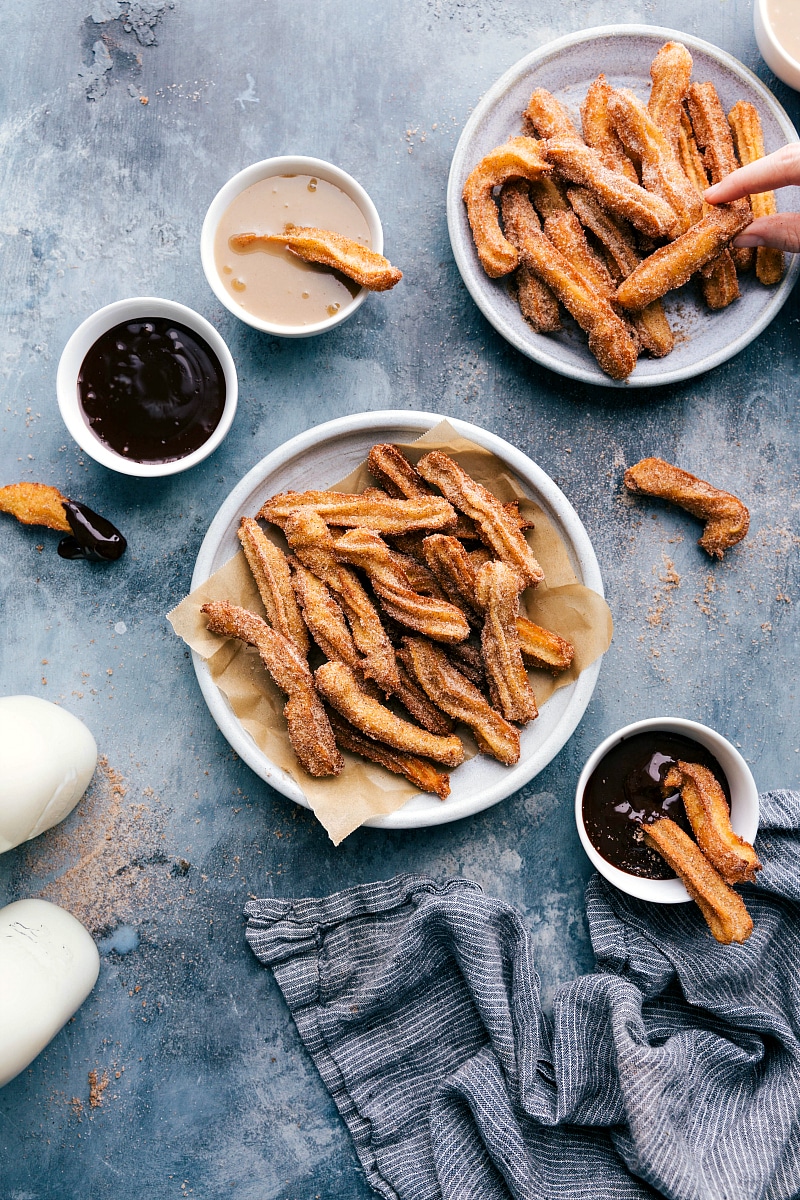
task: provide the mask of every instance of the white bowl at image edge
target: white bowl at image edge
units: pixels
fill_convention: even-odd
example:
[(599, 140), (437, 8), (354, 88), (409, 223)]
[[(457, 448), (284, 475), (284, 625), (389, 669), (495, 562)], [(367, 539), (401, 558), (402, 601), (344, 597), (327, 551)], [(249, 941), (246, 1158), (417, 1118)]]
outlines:
[(787, 52), (779, 41), (769, 19), (766, 0), (754, 0), (754, 31), (759, 50), (765, 62), (778, 78), (795, 90), (800, 90), (800, 64)]
[[(229, 431), (237, 408), (238, 386), (235, 364), (226, 343), (216, 329), (202, 316), (186, 306), (166, 299), (153, 297), (135, 297), (112, 303), (94, 312), (73, 332), (62, 352), (57, 371), (57, 398), (60, 412), (69, 433), (82, 449), (101, 465), (122, 474), (143, 478), (166, 476), (182, 472), (200, 463), (219, 446)], [(220, 421), (206, 442), (194, 451), (176, 460), (162, 463), (138, 462), (120, 455), (95, 435), (84, 417), (79, 398), (78, 377), (86, 354), (102, 335), (120, 323), (155, 317), (165, 318), (186, 326), (205, 340), (220, 362), (225, 379), (225, 403)]]
[(750, 843), (754, 842), (758, 829), (760, 809), (758, 791), (751, 771), (743, 757), (727, 739), (708, 727), (687, 719), (668, 717), (656, 717), (632, 723), (612, 734), (599, 745), (588, 759), (581, 773), (576, 790), (575, 815), (579, 836), (584, 849), (595, 867), (607, 880), (626, 893), (647, 901), (666, 904), (687, 902), (692, 899), (680, 879), (654, 880), (633, 875), (614, 866), (600, 854), (588, 837), (583, 819), (583, 796), (587, 782), (600, 761), (621, 741), (650, 730), (680, 734), (701, 744), (714, 755), (725, 773), (731, 792), (731, 824), (735, 832)]
[(333, 164), (313, 157), (295, 155), (275, 157), (255, 163), (236, 174), (219, 190), (210, 205), (202, 226), (200, 245), (202, 267), (210, 287), (220, 302), (235, 316), (255, 329), (282, 337), (303, 338), (326, 332), (351, 317), (369, 295), (368, 289), (361, 288), (350, 303), (325, 320), (308, 325), (279, 324), (257, 317), (240, 306), (226, 288), (217, 269), (214, 251), (214, 245), (217, 228), (224, 213), (235, 198), (248, 188), (264, 179), (285, 175), (310, 175), (335, 185), (357, 205), (367, 222), (370, 236), (370, 247), (378, 253), (383, 253), (383, 231), (376, 207), (363, 187), (351, 176)]

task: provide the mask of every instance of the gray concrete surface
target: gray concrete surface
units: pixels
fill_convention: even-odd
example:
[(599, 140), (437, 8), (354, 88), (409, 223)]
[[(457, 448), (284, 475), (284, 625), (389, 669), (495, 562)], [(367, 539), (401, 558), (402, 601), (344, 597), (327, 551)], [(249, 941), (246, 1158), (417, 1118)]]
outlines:
[[(5, 0), (0, 58), (0, 268), (3, 283), (0, 355), (0, 482), (49, 481), (118, 521), (131, 542), (128, 556), (113, 568), (59, 560), (53, 535), (2, 520), (0, 543), (0, 681), (3, 693), (30, 693), (56, 700), (88, 722), (108, 763), (93, 790), (66, 826), (0, 858), (0, 902), (42, 893), (81, 914), (101, 941), (102, 972), (94, 994), (30, 1069), (0, 1092), (0, 1196), (12, 1200), (193, 1196), (250, 1200), (355, 1200), (368, 1195), (346, 1132), (304, 1051), (271, 977), (256, 966), (244, 943), (241, 910), (248, 895), (311, 895), (406, 870), (469, 876), (520, 909), (533, 932), (545, 994), (592, 964), (581, 899), (589, 870), (573, 830), (572, 795), (581, 764), (598, 741), (629, 719), (666, 712), (706, 720), (740, 745), (762, 788), (800, 783), (798, 701), (797, 300), (737, 359), (686, 386), (629, 395), (573, 385), (522, 359), (487, 326), (459, 282), (447, 239), (444, 200), (449, 158), (472, 105), (504, 68), (552, 37), (611, 20), (669, 25), (707, 38), (738, 56), (772, 86), (797, 124), (799, 99), (772, 78), (756, 52), (749, 0), (581, 0), (533, 5), (524, 0), (356, 0), (293, 5), (261, 1), (68, 0), (45, 7)], [(617, 631), (584, 723), (548, 769), (505, 803), (462, 823), (411, 833), (357, 832), (336, 850), (312, 819), (261, 783), (232, 754), (206, 712), (186, 653), (166, 624), (165, 612), (186, 592), (198, 546), (218, 505), (245, 471), (281, 442), (318, 421), (350, 412), (402, 406), (440, 410), (484, 425), (520, 446), (557, 480), (578, 510), (598, 551)], [(325, 338), (300, 343), (271, 339), (241, 325), (217, 303), (202, 277), (197, 246), (203, 213), (220, 183), (252, 160), (289, 151), (316, 154), (339, 163), (365, 184), (383, 217), (388, 253), (407, 273), (395, 292), (368, 301), (353, 320)], [(198, 469), (162, 482), (130, 482), (95, 465), (69, 440), (56, 410), (55, 373), (60, 350), (77, 322), (101, 304), (135, 294), (172, 296), (207, 314), (228, 340), (240, 371), (241, 400), (235, 426), (222, 448)], [(752, 508), (752, 531), (743, 546), (713, 567), (695, 544), (696, 526), (676, 512), (625, 501), (619, 491), (623, 466), (653, 452), (735, 487)], [(89, 1104), (89, 1071), (105, 1090)]]

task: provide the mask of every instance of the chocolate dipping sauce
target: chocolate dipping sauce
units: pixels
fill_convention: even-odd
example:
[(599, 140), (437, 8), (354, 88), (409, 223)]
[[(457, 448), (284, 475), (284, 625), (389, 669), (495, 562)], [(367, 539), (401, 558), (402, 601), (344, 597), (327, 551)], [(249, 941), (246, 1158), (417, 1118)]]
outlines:
[(78, 502), (68, 500), (62, 505), (73, 534), (64, 536), (58, 544), (58, 554), (65, 559), (86, 559), (92, 561), (114, 561), (120, 558), (127, 546), (126, 538), (108, 520)]
[(199, 333), (161, 316), (124, 322), (107, 331), (93, 344), (83, 361), (78, 378), (78, 398), (87, 424), (98, 438), (123, 458), (142, 463), (166, 463), (185, 457), (206, 443), (222, 419), (226, 395), (224, 371), (215, 353)]
[(274, 324), (302, 326), (324, 321), (349, 304), (360, 289), (358, 284), (329, 267), (304, 261), (282, 246), (259, 247), (235, 252), (228, 243), (231, 237), (245, 233), (280, 234), (288, 224), (333, 230), (369, 247), (371, 243), (368, 223), (360, 208), (339, 188), (327, 181), (306, 175), (273, 176), (259, 181), (237, 195), (223, 214), (215, 234), (214, 254), (217, 270), (226, 290), (240, 307), (256, 317)]
[(658, 853), (644, 845), (636, 836), (640, 827), (658, 816), (668, 816), (688, 834), (693, 837), (679, 791), (664, 796), (661, 783), (676, 760), (701, 764), (711, 770), (721, 785), (730, 806), (730, 793), (727, 780), (718, 761), (703, 745), (682, 735), (656, 730), (650, 730), (624, 739), (610, 750), (598, 764), (586, 784), (582, 804), (584, 825), (589, 839), (602, 857), (621, 870), (637, 876), (653, 879), (669, 879), (676, 877)]

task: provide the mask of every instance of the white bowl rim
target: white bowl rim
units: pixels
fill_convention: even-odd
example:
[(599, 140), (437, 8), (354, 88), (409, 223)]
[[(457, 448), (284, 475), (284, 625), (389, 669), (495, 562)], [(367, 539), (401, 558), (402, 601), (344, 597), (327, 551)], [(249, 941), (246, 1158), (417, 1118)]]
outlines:
[(523, 355), (562, 376), (603, 387), (616, 388), (660, 387), (696, 377), (733, 358), (763, 332), (786, 302), (800, 273), (800, 255), (792, 256), (784, 277), (772, 292), (771, 302), (765, 306), (757, 320), (732, 341), (698, 362), (667, 370), (655, 376), (637, 376), (635, 372), (624, 381), (614, 380), (598, 369), (565, 362), (540, 345), (535, 356), (517, 329), (496, 312), (486, 298), (472, 286), (467, 263), (463, 265), (457, 226), (462, 205), (460, 179), (465, 148), (487, 109), (524, 74), (539, 62), (570, 47), (601, 37), (646, 37), (666, 41), (678, 41), (716, 59), (750, 86), (761, 101), (769, 106), (789, 142), (800, 140), (800, 136), (782, 105), (761, 80), (735, 57), (712, 43), (693, 35), (667, 27), (637, 23), (621, 23), (605, 25), (577, 31), (546, 43), (516, 62), (483, 93), (462, 130), (451, 161), (446, 200), (448, 231), (454, 258), (465, 285), (476, 305), (496, 331)]
[(755, 0), (754, 11), (760, 19), (765, 34), (772, 47), (796, 73), (800, 75), (800, 62), (790, 54), (776, 36), (767, 8), (766, 0)]
[(730, 756), (739, 774), (739, 781), (734, 780), (726, 770), (732, 801), (731, 821), (737, 833), (751, 843), (755, 840), (758, 829), (760, 810), (758, 789), (749, 766), (741, 754), (726, 737), (710, 727), (687, 718), (660, 716), (637, 721), (619, 729), (604, 739), (589, 756), (580, 774), (575, 794), (575, 817), (578, 833), (584, 849), (596, 869), (617, 888), (633, 896), (656, 903), (684, 903), (692, 899), (680, 879), (652, 880), (636, 876), (617, 868), (601, 855), (589, 838), (584, 825), (582, 808), (583, 794), (590, 775), (611, 749), (627, 738), (652, 729), (682, 733), (703, 745), (717, 755), (720, 749)]
[[(398, 409), (352, 414), (309, 428), (275, 449), (251, 469), (228, 496), (213, 519), (199, 551), (189, 590), (193, 591), (213, 573), (214, 558), (222, 536), (253, 490), (267, 475), (318, 442), (347, 433), (400, 426), (423, 433), (445, 419), (462, 435), (497, 453), (557, 514), (568, 530), (584, 584), (602, 596), (604, 591), (599, 565), (591, 541), (576, 511), (552, 479), (527, 455), (497, 435), (455, 417), (416, 410)], [(583, 671), (570, 688), (574, 688), (567, 709), (549, 739), (523, 764), (519, 764), (493, 786), (483, 788), (478, 804), (473, 798), (433, 805), (424, 815), (399, 810), (364, 822), (367, 827), (386, 829), (417, 828), (449, 823), (495, 805), (524, 786), (553, 760), (575, 731), (593, 694), (602, 662), (602, 656)], [(212, 678), (206, 662), (192, 650), (192, 659), (199, 685), (214, 720), (233, 749), (259, 777), (288, 798), (306, 808), (310, 805), (292, 777), (269, 761), (235, 717), (229, 703)]]
[[(57, 370), (56, 390), (59, 410), (69, 433), (82, 449), (101, 465), (121, 474), (142, 478), (162, 477), (182, 472), (198, 464), (216, 450), (228, 433), (235, 415), (238, 399), (238, 382), (235, 364), (229, 348), (219, 332), (205, 317), (181, 303), (160, 297), (144, 297), (138, 296), (115, 301), (91, 313), (73, 332), (62, 351)], [(113, 327), (138, 316), (144, 319), (151, 317), (167, 317), (185, 325), (203, 337), (217, 357), (223, 369), (226, 391), (223, 413), (219, 423), (205, 443), (190, 454), (176, 460), (164, 463), (139, 463), (123, 457), (97, 438), (83, 418), (78, 398), (77, 377), (86, 354), (99, 337)]]
[(308, 174), (320, 177), (340, 187), (360, 208), (370, 229), (371, 247), (378, 253), (383, 253), (383, 229), (376, 206), (362, 185), (343, 169), (325, 160), (306, 155), (285, 155), (261, 160), (242, 169), (229, 179), (217, 192), (210, 204), (203, 222), (200, 240), (201, 261), (206, 280), (219, 301), (236, 317), (257, 330), (277, 336), (302, 338), (328, 331), (353, 315), (369, 295), (368, 289), (362, 287), (352, 301), (332, 316), (311, 325), (280, 325), (255, 316), (240, 307), (224, 286), (217, 270), (214, 251), (216, 229), (223, 214), (234, 198), (247, 188), (264, 179), (283, 174)]

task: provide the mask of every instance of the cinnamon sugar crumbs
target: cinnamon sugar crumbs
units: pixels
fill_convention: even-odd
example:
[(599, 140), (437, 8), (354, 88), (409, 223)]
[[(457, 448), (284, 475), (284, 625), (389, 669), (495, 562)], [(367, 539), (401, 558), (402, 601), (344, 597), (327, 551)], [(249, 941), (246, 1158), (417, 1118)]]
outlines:
[(101, 1106), (103, 1094), (108, 1086), (109, 1078), (105, 1070), (99, 1078), (97, 1069), (93, 1069), (88, 1072), (89, 1092), (89, 1104), (91, 1108), (97, 1108)]
[(647, 614), (646, 619), (649, 625), (654, 628), (661, 626), (664, 622), (665, 613), (671, 600), (671, 594), (674, 589), (680, 586), (681, 578), (675, 569), (674, 562), (666, 556), (662, 555), (664, 566), (664, 573), (658, 576), (659, 582), (664, 586), (654, 592), (653, 603)]

